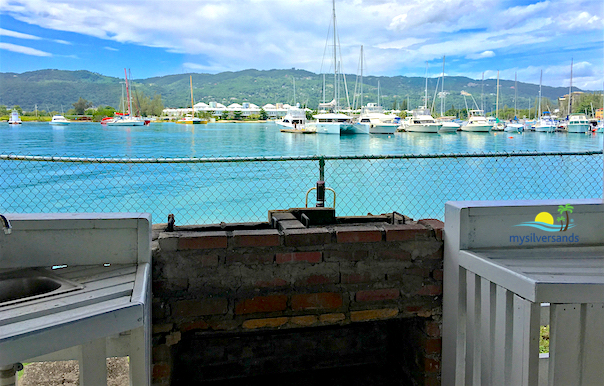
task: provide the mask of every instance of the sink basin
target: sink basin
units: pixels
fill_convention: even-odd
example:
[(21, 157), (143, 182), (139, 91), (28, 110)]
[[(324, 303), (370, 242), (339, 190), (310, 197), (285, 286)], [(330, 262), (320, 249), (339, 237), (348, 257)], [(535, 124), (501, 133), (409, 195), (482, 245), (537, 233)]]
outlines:
[(79, 284), (63, 278), (58, 277), (47, 270), (35, 268), (36, 269), (26, 269), (8, 272), (0, 275), (0, 307), (31, 300), (84, 288)]

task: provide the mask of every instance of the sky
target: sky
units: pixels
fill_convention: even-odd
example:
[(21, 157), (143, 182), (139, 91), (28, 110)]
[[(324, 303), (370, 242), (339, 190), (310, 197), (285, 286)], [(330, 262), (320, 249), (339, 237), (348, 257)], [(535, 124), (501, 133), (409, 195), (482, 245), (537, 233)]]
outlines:
[[(332, 4), (331, 0), (143, 0), (0, 0), (0, 72), (23, 72), (43, 69), (86, 70), (114, 77), (123, 77), (124, 68), (129, 68), (136, 79), (182, 73), (216, 73), (254, 68), (260, 70), (297, 68), (317, 73), (333, 73)], [(598, 0), (335, 0), (336, 22), (342, 71), (349, 74), (359, 74), (361, 45), (364, 51), (363, 76), (440, 76), (445, 55), (445, 75), (496, 78), (498, 70), (502, 79), (539, 84), (541, 71), (543, 85), (568, 87), (573, 61), (573, 86), (586, 90), (602, 90), (604, 77), (604, 0)]]

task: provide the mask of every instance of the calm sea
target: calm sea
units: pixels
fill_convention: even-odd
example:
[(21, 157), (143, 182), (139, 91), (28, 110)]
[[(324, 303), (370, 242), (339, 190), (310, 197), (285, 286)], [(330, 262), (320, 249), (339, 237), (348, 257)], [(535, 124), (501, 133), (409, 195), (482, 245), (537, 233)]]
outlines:
[[(104, 164), (0, 161), (0, 213), (71, 212), (152, 212), (154, 222), (165, 222), (168, 213), (175, 213), (178, 224), (254, 221), (265, 221), (267, 210), (304, 206), (305, 193), (318, 179), (318, 161), (191, 164)], [(360, 135), (352, 136), (282, 134), (274, 123), (219, 123), (204, 125), (152, 124), (147, 127), (107, 127), (93, 122), (54, 127), (46, 123), (27, 123), (14, 127), (4, 123), (0, 125), (0, 154), (47, 156), (159, 158), (205, 157), (324, 156), (518, 152), (565, 152), (602, 150), (603, 134), (536, 133), (510, 134), (504, 132), (443, 134), (399, 133), (392, 135)], [(602, 156), (587, 157), (473, 158), (450, 160), (427, 159), (401, 160), (328, 161), (325, 170), (327, 185), (338, 192), (337, 215), (353, 215), (398, 211), (416, 218), (442, 218), (446, 200), (490, 199), (585, 198), (602, 197)]]
[(26, 123), (16, 126), (0, 123), (0, 154), (106, 157), (232, 157), (277, 156), (423, 154), (541, 151), (546, 152), (602, 150), (602, 135), (527, 132), (522, 134), (510, 134), (502, 132), (482, 133), (471, 133), (461, 132), (450, 134), (397, 133), (393, 135), (359, 135), (349, 136), (282, 134), (274, 123), (218, 123), (203, 125), (182, 125), (171, 123), (156, 123), (146, 127), (110, 127), (94, 123), (72, 124), (68, 126), (53, 126), (46, 123)]

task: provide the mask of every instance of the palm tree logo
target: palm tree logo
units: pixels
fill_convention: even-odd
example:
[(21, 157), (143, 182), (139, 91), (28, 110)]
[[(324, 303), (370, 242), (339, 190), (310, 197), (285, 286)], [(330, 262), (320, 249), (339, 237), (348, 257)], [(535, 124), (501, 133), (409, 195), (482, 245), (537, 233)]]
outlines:
[[(572, 213), (574, 208), (569, 204), (565, 204), (567, 205), (559, 205), (558, 207), (558, 211), (561, 215), (566, 214), (566, 216), (558, 217), (557, 220), (561, 222), (561, 227), (560, 231), (566, 231), (568, 228), (570, 222), (569, 213)], [(561, 228), (564, 226), (564, 229)]]

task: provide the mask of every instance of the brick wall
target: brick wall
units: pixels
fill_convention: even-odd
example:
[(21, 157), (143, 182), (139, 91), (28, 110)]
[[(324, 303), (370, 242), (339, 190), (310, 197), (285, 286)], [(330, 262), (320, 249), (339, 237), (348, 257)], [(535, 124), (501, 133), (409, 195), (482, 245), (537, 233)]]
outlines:
[[(183, 369), (182, 358), (207, 364), (207, 360), (194, 353), (198, 339), (223, 339), (225, 345), (256, 335), (270, 335), (277, 342), (284, 333), (294, 339), (292, 334), (317, 334), (319, 330), (330, 336), (336, 336), (339, 326), (350, 332), (349, 337), (354, 340), (354, 328), (387, 321), (409, 321), (406, 325), (418, 327), (405, 340), (416, 354), (408, 372), (417, 384), (440, 385), (440, 324), (442, 312), (442, 261), (443, 257), (442, 222), (434, 219), (395, 225), (379, 222), (300, 228), (279, 227), (273, 230), (265, 223), (193, 230), (181, 229), (170, 233), (160, 232), (156, 240), (153, 257), (153, 384), (161, 385), (177, 384), (174, 368)], [(250, 350), (257, 361), (250, 361), (248, 356), (231, 355), (234, 370), (225, 372), (224, 377), (250, 375), (250, 367), (245, 368), (244, 363), (258, 363), (262, 356), (275, 356), (265, 350)], [(341, 345), (341, 358), (347, 358), (347, 345)], [(291, 364), (297, 356), (293, 354), (300, 349), (292, 348)], [(280, 360), (287, 362), (287, 354), (279, 353)], [(219, 350), (223, 359), (230, 356)]]

